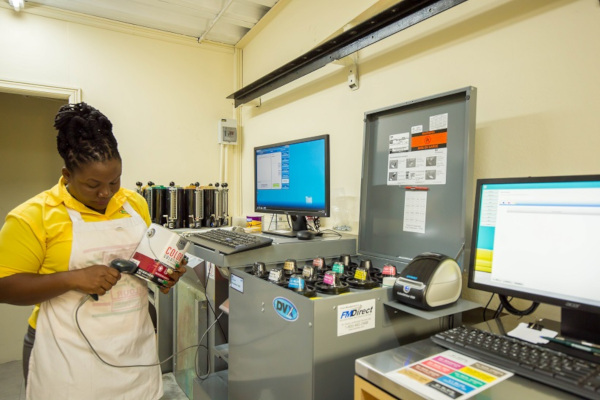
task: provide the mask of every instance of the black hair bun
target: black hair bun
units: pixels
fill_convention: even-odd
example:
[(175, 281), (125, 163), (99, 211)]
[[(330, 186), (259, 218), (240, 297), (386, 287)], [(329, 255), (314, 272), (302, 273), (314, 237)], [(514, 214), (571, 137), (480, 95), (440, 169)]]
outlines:
[(72, 104), (68, 104), (61, 107), (55, 117), (54, 127), (58, 130), (67, 129), (80, 133), (83, 135), (88, 136), (91, 131), (95, 130), (98, 132), (112, 130), (112, 124), (108, 118), (98, 110), (86, 103), (82, 102), (83, 103)]
[(113, 158), (120, 158), (117, 148), (117, 143), (112, 131), (112, 124), (108, 118), (97, 109), (81, 101), (81, 103), (63, 105), (55, 116), (54, 127), (58, 130), (57, 141), (57, 148), (59, 153), (64, 160), (67, 168), (76, 167), (82, 163), (93, 161), (100, 161)]

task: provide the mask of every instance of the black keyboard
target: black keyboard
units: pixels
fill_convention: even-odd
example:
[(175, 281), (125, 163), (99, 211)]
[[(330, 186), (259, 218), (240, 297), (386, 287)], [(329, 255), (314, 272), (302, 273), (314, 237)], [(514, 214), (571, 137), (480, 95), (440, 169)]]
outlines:
[(223, 254), (227, 255), (254, 249), (271, 245), (273, 239), (253, 234), (237, 232), (223, 229), (213, 229), (204, 231), (185, 234), (185, 238), (195, 244), (209, 249), (218, 251)]
[(475, 328), (463, 326), (439, 333), (431, 337), (432, 341), (441, 346), (474, 358), (497, 366), (522, 376), (588, 399), (600, 399), (600, 365), (557, 351), (507, 336), (495, 334)]

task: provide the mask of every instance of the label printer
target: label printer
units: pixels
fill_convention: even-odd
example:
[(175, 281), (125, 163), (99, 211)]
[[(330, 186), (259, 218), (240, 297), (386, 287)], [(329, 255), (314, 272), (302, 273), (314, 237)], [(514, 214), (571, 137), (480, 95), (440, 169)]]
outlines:
[(396, 301), (415, 307), (427, 310), (432, 310), (448, 306), (456, 302), (460, 296), (462, 288), (462, 281), (460, 268), (455, 260), (442, 254), (429, 252), (425, 252), (414, 258), (404, 269), (396, 280), (393, 289), (393, 296)]

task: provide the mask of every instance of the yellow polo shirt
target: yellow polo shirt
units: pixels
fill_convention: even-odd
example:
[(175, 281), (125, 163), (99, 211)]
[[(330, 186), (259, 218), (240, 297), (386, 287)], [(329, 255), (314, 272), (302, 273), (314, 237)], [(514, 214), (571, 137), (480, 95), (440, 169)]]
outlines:
[[(83, 220), (87, 222), (98, 222), (131, 217), (122, 207), (126, 200), (141, 216), (148, 226), (151, 222), (148, 206), (144, 198), (136, 192), (122, 188), (112, 197), (104, 215), (88, 208), (69, 194), (61, 177), (57, 185), (50, 189), (41, 193), (18, 206), (8, 214), (0, 233), (0, 278), (19, 273), (29, 273), (48, 274), (68, 270), (72, 243), (72, 224), (66, 206), (81, 213)], [(36, 304), (28, 323), (35, 329), (39, 308)]]

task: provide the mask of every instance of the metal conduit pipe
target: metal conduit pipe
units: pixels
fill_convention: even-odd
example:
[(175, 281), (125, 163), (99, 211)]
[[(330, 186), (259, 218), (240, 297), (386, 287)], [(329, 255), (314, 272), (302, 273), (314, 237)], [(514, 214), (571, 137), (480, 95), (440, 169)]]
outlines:
[(202, 43), (207, 35), (211, 30), (214, 26), (221, 18), (234, 1), (232, 0), (228, 0), (226, 4), (222, 7), (218, 14), (213, 19), (209, 24), (207, 28), (203, 34), (198, 38), (198, 44)]

